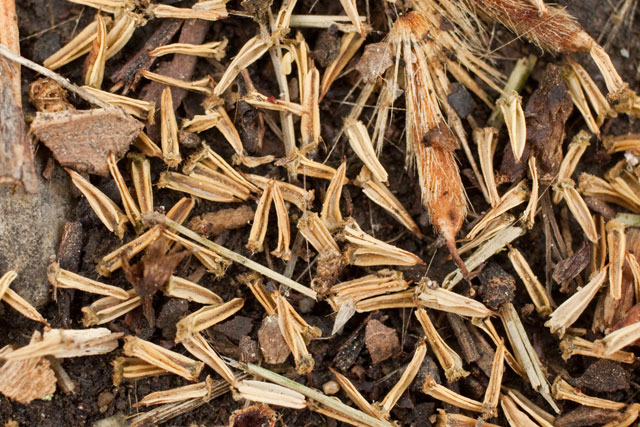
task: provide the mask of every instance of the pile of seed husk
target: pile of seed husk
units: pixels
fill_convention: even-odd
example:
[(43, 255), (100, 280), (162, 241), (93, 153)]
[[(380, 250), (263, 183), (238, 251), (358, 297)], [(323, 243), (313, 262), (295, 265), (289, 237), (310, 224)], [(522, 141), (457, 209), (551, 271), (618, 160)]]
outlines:
[[(0, 127), (7, 142), (0, 143), (0, 181), (34, 192), (32, 140), (50, 152), (50, 168), (64, 168), (79, 202), (46, 273), (58, 312), (46, 317), (11, 287), (21, 272), (11, 266), (0, 272), (0, 298), (12, 308), (4, 316), (23, 316), (35, 322), (27, 344), (5, 342), (0, 350), (0, 393), (21, 404), (68, 397), (79, 385), (65, 369), (65, 359), (103, 357), (111, 361), (112, 392), (102, 398), (98, 425), (156, 425), (213, 410), (223, 401), (236, 403), (213, 418), (233, 426), (289, 424), (338, 422), (352, 425), (531, 426), (633, 425), (640, 414), (632, 375), (640, 336), (640, 134), (615, 134), (614, 121), (640, 115), (640, 99), (620, 76), (604, 48), (565, 10), (538, 0), (420, 0), (364, 2), (349, 0), (309, 7), (306, 2), (261, 0), (180, 2), (175, 5), (125, 0), (71, 0), (93, 15), (91, 21), (41, 65), (19, 55), (14, 21), (0, 22), (0, 89)], [(492, 37), (495, 32), (526, 40), (543, 60), (528, 53), (504, 68)], [(28, 100), (37, 112), (25, 122), (18, 64), (39, 74), (28, 86)], [(609, 30), (613, 37), (624, 21), (620, 14), (636, 2), (622, 0)], [(124, 411), (110, 402), (145, 383)], [(249, 24), (243, 39), (224, 37)]]

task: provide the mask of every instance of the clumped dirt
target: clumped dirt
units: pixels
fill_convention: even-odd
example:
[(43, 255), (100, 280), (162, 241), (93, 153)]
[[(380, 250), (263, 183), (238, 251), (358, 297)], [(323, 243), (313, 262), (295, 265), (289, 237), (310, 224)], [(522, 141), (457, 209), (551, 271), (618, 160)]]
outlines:
[[(291, 363), (285, 363), (286, 343), (270, 343), (266, 356), (273, 370), (317, 389), (333, 378), (328, 366), (348, 375), (368, 401), (380, 400), (397, 381), (422, 334), (410, 310), (389, 310), (383, 316), (355, 314), (341, 334), (330, 337), (333, 320), (331, 307), (291, 293), (290, 302), (310, 322), (331, 338), (312, 341), (310, 347), (317, 368), (305, 377), (298, 377)], [(26, 426), (84, 426), (117, 414), (134, 414), (133, 404), (150, 392), (185, 385), (185, 381), (171, 374), (113, 386), (111, 360), (120, 355), (120, 350), (108, 355), (65, 360), (61, 363), (77, 387), (70, 395), (58, 391), (50, 401), (37, 400), (26, 406), (0, 397), (0, 423), (13, 421)], [(368, 201), (356, 187), (345, 187), (344, 197), (348, 211), (367, 232), (430, 261), (427, 274), (438, 282), (453, 268), (451, 263), (445, 265), (447, 250), (439, 247), (421, 203), (417, 180), (404, 169), (404, 118), (397, 115), (389, 125), (381, 161), (389, 173), (390, 188), (407, 209), (427, 236), (423, 241), (407, 232), (380, 208)], [(533, 315), (523, 288), (519, 284), (514, 295), (509, 277), (515, 274), (504, 254), (493, 258), (500, 278), (508, 284), (488, 281), (482, 295), (497, 305), (513, 298), (541, 360), (556, 374), (562, 369), (596, 396), (627, 402), (637, 395), (640, 379), (634, 367), (576, 357), (566, 363), (561, 359), (557, 340), (551, 337), (539, 318)], [(455, 384), (445, 384), (433, 359), (427, 355), (412, 389), (402, 397), (391, 414), (404, 425), (428, 426), (435, 403), (419, 391), (420, 385), (429, 375), (456, 391), (481, 400), (491, 368), (492, 353), (483, 336), (468, 335), (481, 355), (468, 355), (444, 315), (432, 319), (442, 337), (453, 349), (476, 362), (470, 377)], [(62, 0), (18, 0), (22, 55), (40, 63), (92, 20), (94, 11)], [(245, 271), (233, 264), (220, 281), (207, 274), (199, 282), (226, 300), (236, 297), (248, 298), (240, 316), (207, 331), (219, 352), (238, 360), (256, 360), (266, 340), (261, 337), (267, 328), (278, 332), (277, 319), (263, 319), (262, 308), (234, 278)], [(96, 263), (119, 245), (120, 241), (106, 230), (85, 201), (69, 187), (74, 199), (65, 219), (81, 246), (64, 249), (69, 267), (94, 279)], [(106, 326), (115, 331), (122, 331), (172, 348), (176, 320), (199, 306), (154, 294), (150, 300), (157, 316), (155, 328), (149, 328), (140, 308)], [(337, 168), (343, 158), (354, 156), (343, 139), (336, 147), (331, 146), (350, 107), (342, 103), (357, 78), (354, 70), (336, 82), (321, 103), (323, 145), (317, 158)], [(518, 57), (531, 53), (542, 56), (522, 94), (527, 99), (537, 89), (548, 64), (559, 64), (562, 60), (518, 40), (504, 28), (495, 27), (494, 48), (499, 48), (496, 66), (507, 75)], [(92, 296), (62, 289), (54, 300), (39, 308), (53, 327), (80, 327), (81, 307), (92, 303)], [(608, 50), (623, 79), (635, 90), (640, 49), (640, 28), (620, 31)], [(224, 65), (257, 30), (259, 26), (247, 18), (232, 17), (200, 29), (203, 40), (230, 40)], [(228, 393), (189, 413), (173, 419), (168, 425), (224, 425), (239, 406)], [(593, 37), (598, 37), (611, 11), (610, 3), (597, 0), (560, 0)], [(38, 325), (17, 315), (8, 307), (0, 304), (0, 344), (25, 345)], [(539, 278), (546, 277), (543, 225), (540, 220), (529, 234), (517, 241), (517, 247), (526, 248), (527, 259)], [(329, 62), (335, 53), (337, 36), (333, 30), (307, 30), (303, 32), (319, 67)], [(137, 30), (129, 45), (107, 64), (106, 76), (111, 76), (143, 46), (160, 24), (156, 20)], [(588, 425), (595, 420), (617, 419), (615, 414), (585, 410), (570, 402), (560, 402), (565, 415), (558, 425)], [(248, 70), (253, 83), (262, 93), (275, 96), (279, 93), (269, 61), (262, 61)], [(311, 411), (278, 410), (283, 425), (336, 425), (335, 421)], [(576, 170), (599, 174), (615, 163), (595, 141)], [(217, 242), (249, 257), (245, 244), (249, 228), (241, 227), (220, 233), (211, 231)], [(232, 116), (244, 137), (257, 140), (251, 124), (256, 118), (255, 111), (240, 104)], [(464, 182), (472, 204), (479, 213), (488, 208), (470, 177), (470, 166), (460, 154)], [(304, 1), (295, 8), (298, 13), (341, 14), (339, 2)], [(267, 128), (261, 146), (246, 147), (263, 155), (282, 155), (282, 145)], [(506, 369), (504, 384), (517, 389), (542, 407), (546, 404), (512, 372)], [(624, 116), (608, 121), (606, 132), (616, 134), (640, 130), (634, 119)], [(182, 118), (201, 112), (200, 98), (186, 93), (177, 114)], [(473, 99), (460, 105), (480, 123), (485, 123), (491, 111)], [(212, 130), (201, 135), (228, 159), (233, 153), (220, 134)], [(220, 66), (200, 59), (194, 66), (194, 79), (209, 74), (220, 77)], [(575, 110), (567, 121), (564, 145), (585, 125)], [(155, 191), (156, 205), (170, 208), (181, 195), (161, 189)], [(34, 117), (34, 109), (26, 99), (26, 91), (36, 76), (28, 70), (22, 70), (26, 118)], [(197, 261), (188, 257), (179, 265), (179, 276), (201, 275)], [(119, 196), (112, 179), (92, 181), (117, 203)], [(73, 81), (81, 81), (81, 60), (58, 70)], [(372, 22), (381, 29), (384, 13), (378, 2), (370, 2)], [(192, 217), (220, 210), (219, 205), (204, 201), (195, 207)], [(421, 279), (428, 267), (401, 268), (407, 279)], [(284, 178), (283, 169), (264, 165), (256, 173)], [(579, 58), (599, 85), (604, 86), (599, 73), (587, 58)], [(306, 262), (299, 262), (293, 276), (311, 280)], [(344, 281), (369, 273), (366, 268), (350, 268)], [(304, 183), (316, 190), (316, 200), (322, 200), (326, 186), (322, 183)], [(127, 280), (121, 271), (109, 278), (110, 283), (125, 287)], [(164, 165), (156, 159), (152, 160), (152, 178), (155, 183)], [(40, 145), (37, 159), (43, 166), (52, 153)], [(278, 271), (285, 267), (280, 260), (266, 260), (263, 254), (254, 258), (264, 264), (273, 262)], [(356, 176), (361, 165), (352, 161), (346, 176)], [(384, 34), (374, 31), (366, 43), (379, 42)], [(240, 1), (230, 1), (227, 8), (241, 11)], [(276, 242), (275, 225), (268, 233), (267, 241)], [(365, 1), (358, 1), (359, 11), (369, 10)], [(297, 85), (292, 85), (292, 100), (297, 101)], [(20, 251), (19, 235), (12, 245)], [(576, 224), (572, 224), (576, 237), (581, 235)], [(382, 342), (366, 341), (371, 335)], [(505, 132), (499, 144), (506, 144)], [(455, 408), (445, 405), (448, 411), (456, 412)]]

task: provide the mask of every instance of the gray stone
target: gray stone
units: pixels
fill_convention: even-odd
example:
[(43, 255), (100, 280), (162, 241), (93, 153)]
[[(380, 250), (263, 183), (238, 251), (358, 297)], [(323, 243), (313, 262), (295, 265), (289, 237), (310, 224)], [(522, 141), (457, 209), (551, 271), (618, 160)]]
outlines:
[(45, 181), (41, 176), (42, 160), (36, 159), (39, 182), (38, 194), (25, 194), (20, 188), (14, 192), (12, 188), (0, 187), (0, 275), (10, 269), (15, 269), (19, 275), (10, 287), (38, 308), (49, 302), (50, 288), (46, 273), (50, 258), (55, 255), (71, 205), (70, 179), (62, 169), (57, 166), (49, 181)]

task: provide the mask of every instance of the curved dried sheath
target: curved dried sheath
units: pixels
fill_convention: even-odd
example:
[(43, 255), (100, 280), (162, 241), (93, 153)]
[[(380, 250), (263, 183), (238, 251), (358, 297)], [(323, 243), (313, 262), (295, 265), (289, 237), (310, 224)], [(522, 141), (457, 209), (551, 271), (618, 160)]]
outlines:
[(458, 142), (448, 129), (438, 103), (434, 78), (431, 73), (433, 68), (442, 69), (442, 65), (436, 56), (435, 49), (428, 40), (429, 25), (422, 15), (414, 12), (398, 18), (394, 26), (391, 39), (397, 50), (401, 50), (405, 64), (407, 155), (413, 155), (418, 172), (423, 203), (437, 232), (443, 236), (455, 262), (466, 274), (466, 269), (455, 248), (455, 236), (461, 228), (467, 213), (466, 197), (453, 151), (458, 147)]

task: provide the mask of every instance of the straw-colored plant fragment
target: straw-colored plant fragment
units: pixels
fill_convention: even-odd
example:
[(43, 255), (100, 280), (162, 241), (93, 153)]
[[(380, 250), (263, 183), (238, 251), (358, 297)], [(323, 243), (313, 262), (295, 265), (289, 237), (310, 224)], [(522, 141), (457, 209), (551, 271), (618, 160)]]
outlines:
[(226, 319), (234, 314), (242, 308), (244, 304), (244, 299), (240, 298), (235, 298), (227, 302), (219, 305), (206, 306), (191, 314), (181, 319), (177, 324), (176, 340), (180, 342), (183, 338), (206, 329)]
[(579, 389), (573, 387), (559, 376), (555, 380), (552, 387), (554, 398), (561, 400), (568, 400), (576, 402), (582, 405), (605, 409), (620, 410), (625, 408), (628, 404), (621, 402), (615, 402), (607, 399), (597, 398), (583, 394)]
[(394, 386), (387, 394), (382, 401), (376, 404), (376, 405), (386, 418), (388, 418), (391, 410), (396, 404), (402, 395), (408, 388), (413, 381), (421, 366), (427, 351), (427, 347), (425, 342), (423, 339), (417, 346), (413, 356), (397, 383)]
[(516, 220), (513, 215), (506, 213), (491, 221), (476, 237), (459, 248), (459, 252), (461, 255), (481, 245), (493, 237), (499, 232), (512, 225)]
[(267, 230), (270, 210), (273, 196), (272, 197), (273, 189), (275, 184), (272, 180), (263, 191), (255, 211), (254, 218), (246, 247), (253, 253), (260, 252), (263, 250), (263, 245)]
[(356, 0), (339, 0), (342, 6), (353, 25), (356, 31), (362, 35), (362, 38), (366, 36), (357, 8)]
[[(566, 60), (578, 79), (582, 87), (595, 114), (595, 121), (598, 126), (602, 125), (607, 116), (615, 115), (606, 97), (602, 93), (589, 74), (583, 67), (569, 56), (567, 56)], [(593, 133), (598, 134), (598, 132)]]
[(153, 122), (155, 107), (153, 103), (137, 99), (100, 90), (90, 86), (82, 86), (83, 89), (97, 98), (102, 100), (113, 106), (117, 106), (121, 107), (129, 114), (144, 121), (151, 123)]
[(114, 386), (118, 387), (121, 383), (123, 379), (134, 380), (151, 376), (169, 374), (169, 372), (163, 369), (148, 363), (136, 357), (124, 357), (120, 356), (115, 359), (111, 363), (113, 367), (112, 381)]
[(200, 19), (212, 21), (216, 21), (227, 17), (228, 15), (226, 8), (226, 4), (227, 0), (207, 0), (198, 2), (191, 8), (180, 8), (162, 4), (152, 4), (147, 8), (147, 12), (152, 16), (158, 18), (194, 19)]
[(631, 344), (640, 338), (640, 322), (636, 322), (610, 333), (603, 338), (598, 340), (593, 343), (596, 351), (600, 352), (606, 356), (609, 356)]
[(562, 352), (563, 359), (567, 360), (573, 356), (578, 355), (612, 360), (623, 363), (632, 363), (637, 359), (633, 353), (619, 350), (614, 352), (605, 354), (604, 349), (600, 345), (577, 336), (567, 335), (560, 341), (560, 349)]
[(500, 98), (496, 104), (501, 109), (507, 128), (510, 142), (513, 154), (516, 161), (520, 161), (522, 155), (526, 144), (526, 126), (524, 113), (522, 107), (522, 98), (515, 90), (505, 98)]
[(193, 282), (186, 279), (175, 276), (171, 276), (164, 289), (164, 294), (171, 297), (184, 299), (202, 304), (213, 305), (218, 305), (224, 302), (219, 296), (210, 290)]
[(321, 101), (330, 87), (359, 49), (365, 40), (362, 36), (354, 32), (350, 32), (343, 35), (340, 42), (340, 46), (338, 54), (334, 60), (326, 67), (320, 85), (320, 94), (319, 98)]
[(640, 213), (640, 205), (635, 199), (635, 197), (629, 198), (628, 195), (621, 193), (617, 187), (603, 179), (599, 177), (585, 173), (581, 173), (579, 180), (579, 187), (580, 191), (584, 196), (597, 198), (609, 203), (613, 203), (633, 212)]
[(491, 221), (510, 210), (526, 201), (530, 194), (525, 180), (523, 180), (506, 192), (495, 206), (484, 215), (484, 216), (465, 237), (467, 240), (471, 240), (481, 232)]
[(562, 76), (565, 82), (572, 100), (574, 104), (581, 114), (591, 132), (597, 135), (600, 135), (600, 129), (590, 108), (584, 93), (583, 87), (580, 80), (574, 70), (569, 65), (562, 68)]
[(376, 408), (366, 400), (349, 379), (345, 376), (330, 367), (329, 369), (335, 377), (341, 388), (355, 405), (368, 415), (380, 419), (384, 419), (382, 415), (377, 408)]
[(425, 337), (445, 373), (448, 381), (454, 382), (469, 375), (469, 372), (464, 369), (462, 358), (452, 349), (444, 341), (431, 321), (426, 310), (419, 308), (415, 313), (425, 333)]
[(473, 138), (477, 145), (482, 174), (489, 198), (489, 203), (493, 208), (498, 204), (501, 198), (498, 192), (495, 177), (493, 162), (495, 152), (497, 144), (497, 137), (498, 131), (494, 128), (490, 127), (488, 128), (478, 128), (473, 131)]
[(277, 247), (270, 253), (273, 255), (287, 261), (290, 259), (291, 255), (290, 243), (291, 237), (289, 216), (287, 207), (279, 185), (277, 185), (274, 180), (272, 187), (272, 194), (273, 202), (276, 212), (278, 228), (278, 240)]
[(622, 272), (625, 261), (626, 241), (625, 226), (617, 220), (613, 219), (606, 223), (607, 242), (609, 258), (609, 294), (616, 301), (622, 299)]
[(185, 337), (176, 338), (190, 353), (210, 367), (223, 378), (226, 382), (232, 386), (236, 386), (237, 380), (230, 368), (220, 357), (217, 353), (200, 333), (196, 332)]
[(83, 194), (86, 198), (94, 212), (111, 233), (112, 232), (122, 239), (126, 230), (127, 217), (113, 201), (97, 188), (75, 171), (65, 168), (71, 177), (73, 183)]
[(126, 336), (123, 351), (125, 355), (142, 359), (148, 363), (192, 381), (197, 381), (199, 375), (204, 365), (203, 362), (193, 360), (180, 354), (160, 346), (133, 336)]
[(345, 124), (345, 132), (348, 138), (351, 147), (358, 157), (365, 165), (376, 180), (380, 182), (388, 182), (388, 174), (378, 159), (368, 132), (366, 127), (362, 121), (347, 121)]
[(267, 290), (263, 283), (263, 279), (261, 275), (255, 272), (241, 274), (236, 279), (247, 286), (265, 310), (266, 314), (269, 316), (276, 314), (276, 304), (272, 294)]
[(44, 332), (41, 340), (32, 342), (25, 346), (10, 352), (2, 355), (1, 358), (9, 360), (20, 360), (43, 356), (51, 356), (59, 358), (82, 357), (108, 353), (114, 350), (118, 347), (118, 339), (122, 337), (124, 333), (111, 333), (111, 331), (105, 328), (93, 328), (80, 330), (66, 329), (49, 329)]
[(538, 174), (536, 164), (536, 158), (533, 156), (531, 156), (528, 161), (529, 171), (531, 176), (532, 182), (532, 189), (529, 197), (529, 201), (525, 210), (522, 215), (522, 220), (525, 225), (530, 229), (532, 228), (535, 222), (535, 217), (537, 213), (538, 207), (539, 187)]
[[(590, 143), (590, 135), (585, 130), (581, 130), (572, 140), (568, 147), (567, 152), (563, 158), (556, 180), (558, 183), (566, 179), (570, 179), (577, 165)], [(553, 197), (553, 203), (558, 204), (562, 199), (562, 194), (559, 192), (554, 192)]]
[(303, 116), (305, 113), (305, 109), (303, 105), (294, 102), (277, 99), (273, 97), (269, 97), (254, 90), (250, 92), (241, 99), (256, 108), (257, 108), (280, 112), (281, 113), (289, 113), (298, 116)]
[(199, 45), (184, 43), (173, 43), (157, 47), (149, 52), (147, 55), (157, 57), (170, 54), (182, 54), (208, 58), (212, 58), (218, 61), (224, 58), (226, 47), (228, 42), (225, 38), (224, 40), (210, 42)]
[(572, 325), (580, 316), (591, 302), (600, 289), (607, 277), (607, 269), (612, 267), (605, 267), (594, 276), (587, 285), (574, 294), (553, 311), (549, 319), (544, 325), (550, 329), (553, 334), (557, 333), (562, 338), (568, 327)]
[(82, 307), (83, 317), (82, 324), (86, 327), (104, 324), (124, 315), (137, 307), (141, 306), (141, 299), (132, 288), (128, 293), (129, 298), (125, 300), (109, 296), (98, 299), (88, 306)]
[(150, 168), (150, 162), (143, 154), (131, 153), (127, 156), (131, 161), (131, 178), (135, 189), (137, 201), (141, 213), (152, 212), (153, 210), (153, 192)]
[(321, 332), (318, 328), (312, 327), (305, 323), (289, 303), (282, 295), (278, 294), (275, 296), (276, 308), (280, 330), (295, 360), (296, 370), (301, 376), (310, 373), (314, 368), (315, 361), (307, 348), (307, 342), (314, 338), (321, 336)]
[(508, 256), (513, 267), (524, 284), (527, 291), (536, 308), (536, 310), (541, 317), (545, 318), (552, 312), (551, 304), (546, 290), (533, 272), (526, 259), (519, 250), (513, 247), (510, 247)]
[(89, 54), (88, 63), (84, 78), (84, 84), (91, 87), (100, 88), (104, 77), (105, 64), (106, 60), (107, 42), (106, 38), (107, 34), (106, 24), (100, 13), (96, 14), (97, 30), (97, 35), (93, 42), (92, 48)]
[(529, 380), (531, 387), (542, 395), (543, 397), (556, 412), (561, 412), (551, 397), (551, 391), (544, 371), (540, 361), (527, 335), (524, 327), (512, 303), (506, 303), (500, 309), (500, 316), (506, 331), (517, 361), (524, 369)]
[(573, 216), (581, 227), (588, 239), (592, 242), (597, 242), (598, 238), (598, 234), (592, 217), (586, 204), (578, 192), (575, 188), (575, 183), (570, 179), (566, 179), (557, 183), (554, 189), (561, 194)]
[(26, 317), (37, 322), (47, 324), (47, 322), (44, 318), (32, 305), (13, 290), (9, 288), (10, 284), (14, 281), (18, 274), (13, 270), (9, 270), (0, 277), (0, 299), (9, 305), (17, 311)]
[(411, 282), (404, 280), (402, 272), (387, 269), (383, 269), (375, 273), (356, 279), (334, 285), (330, 290), (331, 296), (329, 302), (335, 309), (348, 302), (354, 304), (364, 299), (391, 292), (406, 290)]
[(630, 133), (621, 135), (613, 136), (610, 135), (604, 136), (602, 142), (608, 153), (613, 153), (629, 151), (636, 153), (640, 152), (640, 134)]
[(55, 262), (49, 265), (48, 270), (48, 277), (49, 281), (54, 288), (61, 288), (76, 289), (85, 292), (117, 298), (121, 300), (126, 300), (130, 297), (128, 292), (123, 289), (86, 278), (70, 271), (60, 268), (59, 263)]
[[(87, 53), (91, 50), (92, 45), (97, 36), (98, 26), (97, 14), (96, 19), (88, 25), (64, 46), (46, 59), (44, 60), (43, 65), (50, 70), (55, 70)], [(102, 18), (106, 25), (110, 25), (112, 21), (110, 17), (104, 17)]]
[(415, 289), (407, 289), (407, 290), (365, 299), (360, 301), (355, 304), (355, 311), (359, 313), (398, 308), (416, 308), (415, 295)]
[(239, 191), (236, 185), (223, 175), (213, 176), (194, 172), (188, 175), (181, 174), (177, 172), (171, 172), (167, 171), (162, 173), (156, 185), (160, 188), (168, 188), (173, 190), (182, 192), (208, 200), (225, 203), (239, 202), (248, 199), (248, 194), (243, 191)]
[(480, 302), (456, 293), (444, 288), (440, 287), (434, 282), (427, 278), (423, 278), (420, 284), (419, 291), (417, 298), (420, 305), (424, 307), (456, 314), (461, 316), (475, 318), (484, 318), (492, 315), (494, 313)]
[(447, 413), (444, 409), (437, 408), (438, 414), (430, 417), (430, 420), (435, 421), (435, 426), (440, 427), (477, 427), (479, 422), (483, 427), (498, 427), (498, 425), (481, 421), (476, 418), (473, 418), (465, 415), (454, 413)]
[(227, 67), (223, 75), (215, 87), (213, 93), (218, 97), (231, 85), (241, 71), (262, 57), (273, 44), (272, 39), (255, 36), (247, 41)]
[(427, 376), (423, 388), (423, 392), (428, 395), (437, 400), (445, 402), (462, 409), (475, 412), (481, 413), (483, 410), (481, 402), (466, 397), (452, 391), (446, 387), (438, 384), (432, 376)]
[(147, 218), (162, 224), (214, 251), (222, 257), (237, 263), (270, 278), (299, 292), (313, 299), (317, 299), (317, 293), (305, 286), (293, 280), (240, 255), (199, 235), (186, 227), (183, 226), (177, 222), (165, 217), (158, 215), (148, 215)]
[[(191, 174), (197, 172), (204, 174), (216, 179), (225, 181), (229, 186), (234, 187), (236, 192), (240, 195), (239, 197), (247, 198), (250, 192), (260, 192), (259, 187), (253, 184), (237, 171), (218, 154), (205, 143), (202, 143), (202, 149), (194, 153), (185, 163), (183, 170), (186, 174)], [(269, 180), (265, 178), (267, 184)]]
[(502, 384), (502, 379), (504, 371), (505, 348), (504, 343), (500, 343), (497, 348), (493, 358), (492, 369), (482, 405), (484, 418), (492, 418), (498, 415), (497, 409), (500, 397), (500, 392)]
[(297, 227), (304, 237), (314, 248), (319, 254), (328, 254), (340, 255), (340, 250), (338, 245), (325, 224), (315, 212), (306, 211), (298, 222)]
[[(158, 225), (153, 227), (140, 236), (110, 253), (100, 260), (95, 270), (102, 276), (108, 276), (122, 266), (123, 257), (126, 257), (128, 260), (132, 258), (138, 253), (145, 249), (162, 234), (162, 227)], [(179, 200), (167, 213), (167, 217), (180, 223), (184, 222), (195, 205), (195, 200), (186, 197)]]
[(553, 427), (556, 417), (544, 410), (539, 406), (534, 403), (521, 393), (520, 391), (503, 387), (503, 391), (507, 394), (510, 399), (521, 408), (538, 423), (543, 427)]
[(197, 383), (162, 391), (153, 392), (147, 395), (142, 399), (133, 405), (133, 407), (149, 406), (182, 401), (195, 398), (202, 398), (210, 394), (213, 381), (208, 375), (204, 382)]
[(311, 61), (309, 69), (305, 74), (303, 79), (299, 80), (303, 83), (301, 94), (301, 98), (303, 110), (300, 122), (301, 142), (301, 151), (307, 153), (315, 149), (321, 140), (320, 131), (319, 91), (320, 79), (319, 72)]
[(500, 404), (503, 411), (504, 415), (508, 422), (511, 427), (538, 427), (538, 425), (529, 418), (526, 413), (520, 410), (509, 396), (502, 394), (500, 397)]
[[(488, 240), (481, 246), (464, 262), (467, 268), (472, 270), (478, 267), (496, 253), (502, 250), (510, 243), (525, 233), (525, 229), (516, 225), (511, 225), (501, 230)], [(443, 288), (447, 289), (451, 289), (463, 279), (463, 273), (458, 269), (446, 276), (443, 282)]]
[(162, 92), (161, 99), (161, 111), (160, 115), (161, 133), (161, 146), (163, 154), (163, 159), (168, 166), (174, 168), (181, 164), (182, 158), (180, 154), (178, 136), (178, 130), (177, 123), (173, 107), (172, 95), (170, 87), (165, 87)]
[(340, 211), (340, 201), (344, 185), (347, 181), (346, 176), (346, 162), (343, 162), (334, 175), (327, 189), (323, 203), (320, 217), (330, 231), (334, 232), (342, 227), (345, 222)]
[(402, 204), (382, 182), (375, 179), (369, 169), (364, 165), (360, 173), (356, 178), (354, 183), (358, 186), (362, 188), (363, 193), (372, 201), (383, 208), (393, 216), (398, 221), (417, 236), (421, 238), (422, 235), (418, 226)]
[(108, 157), (107, 162), (110, 173), (115, 182), (121, 197), (121, 201), (124, 207), (128, 219), (137, 231), (142, 229), (142, 221), (141, 212), (131, 194), (117, 165), (117, 161), (113, 152), (111, 152)]
[(162, 158), (162, 151), (160, 147), (158, 147), (156, 143), (152, 141), (146, 133), (140, 132), (137, 138), (133, 144), (141, 153), (147, 156), (152, 157)]
[(212, 93), (211, 87), (212, 81), (211, 77), (206, 77), (200, 80), (188, 82), (183, 80), (178, 79), (162, 75), (146, 70), (142, 70), (140, 73), (141, 76), (149, 80), (158, 82), (168, 86), (176, 87), (210, 96)]
[[(36, 399), (40, 399), (45, 400), (53, 396), (56, 390), (56, 375), (51, 367), (50, 361), (43, 357), (36, 357), (23, 360), (18, 360), (4, 361), (0, 369), (0, 393), (5, 396), (25, 405)], [(40, 337), (40, 333), (36, 331), (32, 337), (32, 342), (37, 341)], [(4, 351), (10, 351), (14, 348), (10, 345), (1, 348)]]
[[(301, 210), (304, 211), (308, 210), (312, 205), (314, 198), (314, 190), (306, 190), (298, 186), (281, 181), (276, 181), (276, 185), (278, 185), (284, 199), (286, 201), (293, 204)], [(251, 183), (263, 190), (266, 188), (270, 180), (267, 178), (260, 175), (248, 174), (246, 176)]]
[(349, 261), (353, 265), (361, 266), (394, 265), (410, 266), (424, 264), (424, 262), (421, 258), (414, 254), (377, 239), (364, 232), (354, 220), (348, 221), (341, 234), (342, 238), (349, 243), (346, 255)]
[(244, 380), (237, 383), (235, 398), (264, 403), (287, 408), (298, 409), (303, 409), (307, 407), (307, 403), (304, 395), (288, 388), (279, 385), (266, 382), (251, 380)]

